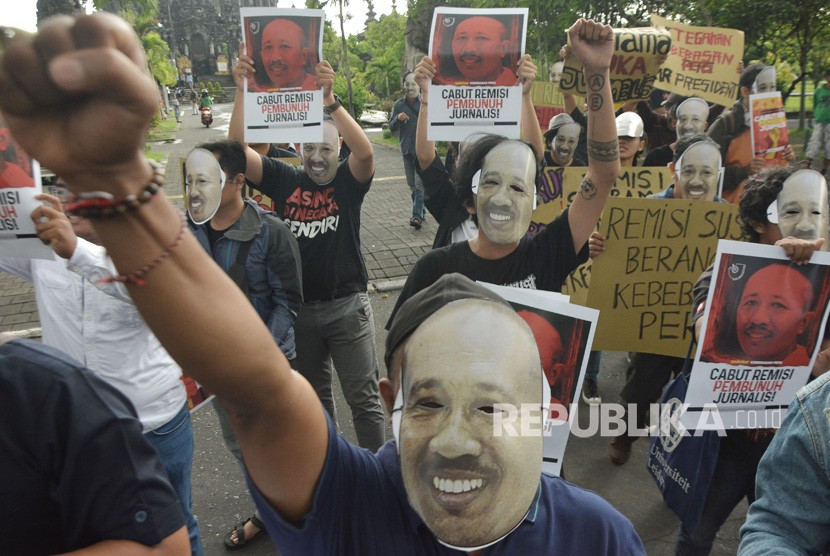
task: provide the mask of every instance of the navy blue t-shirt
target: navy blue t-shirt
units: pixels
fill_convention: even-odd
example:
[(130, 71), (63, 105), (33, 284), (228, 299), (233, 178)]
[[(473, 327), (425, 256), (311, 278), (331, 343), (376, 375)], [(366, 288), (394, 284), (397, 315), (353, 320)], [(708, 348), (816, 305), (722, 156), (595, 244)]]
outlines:
[[(389, 441), (375, 454), (351, 444), (338, 434), (328, 415), (329, 439), (326, 459), (313, 501), (313, 508), (300, 526), (284, 521), (251, 484), (250, 489), (271, 538), (283, 556), (302, 555), (418, 556), (466, 554), (441, 545), (408, 503), (394, 441)], [(599, 496), (554, 476), (542, 474), (539, 489), (526, 518), (508, 537), (483, 551), (489, 555), (557, 554), (569, 555), (640, 555), (646, 553), (631, 522)]]
[(0, 346), (0, 534), (3, 538), (0, 553), (17, 555), (62, 553), (88, 546), (103, 540), (129, 540), (153, 547), (185, 525), (180, 504), (154, 449), (145, 439), (133, 406), (123, 394), (56, 350), (33, 342), (13, 341)]

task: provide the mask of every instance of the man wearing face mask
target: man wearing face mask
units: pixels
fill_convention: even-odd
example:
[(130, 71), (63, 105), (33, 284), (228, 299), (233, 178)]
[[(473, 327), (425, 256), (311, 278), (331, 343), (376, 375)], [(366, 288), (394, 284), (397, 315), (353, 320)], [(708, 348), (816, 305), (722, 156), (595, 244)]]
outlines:
[[(246, 157), (244, 149), (238, 142), (222, 141), (201, 145), (192, 151), (186, 161), (186, 173), (191, 197), (200, 174), (221, 176), (221, 186), (215, 184), (220, 196), (217, 208), (212, 209), (208, 220), (197, 220), (190, 200), (190, 229), (203, 247), (246, 295), (269, 330), (274, 340), (288, 360), (292, 363), (296, 356), (293, 322), (302, 307), (302, 279), (299, 250), (296, 240), (284, 222), (260, 208), (251, 199), (243, 199), (242, 192), (245, 182)], [(232, 550), (242, 547), (261, 533), (264, 528), (259, 515), (255, 513), (250, 519), (238, 523), (224, 539), (225, 546)], [(233, 434), (227, 415), (221, 405), (214, 404), (226, 446), (241, 465), (242, 459), (238, 442)]]
[[(384, 441), (384, 418), (378, 391), (379, 368), (377, 362), (372, 311), (367, 295), (368, 277), (360, 248), (360, 213), (363, 200), (370, 187), (374, 172), (374, 158), (371, 144), (362, 129), (335, 97), (332, 91), (335, 74), (328, 62), (322, 61), (316, 67), (317, 84), (323, 89), (324, 111), (331, 117), (323, 122), (324, 142), (302, 144), (303, 164), (301, 168), (262, 156), (246, 146), (247, 167), (244, 175), (252, 185), (275, 201), (278, 215), (288, 224), (299, 245), (302, 263), (304, 306), (295, 323), (297, 351), (295, 368), (309, 380), (332, 418), (335, 414), (332, 392), (332, 367), (336, 368), (345, 397), (350, 407), (358, 440), (361, 446), (375, 451)], [(246, 76), (255, 71), (252, 60), (240, 47), (240, 59), (233, 72), (238, 91), (229, 128), (229, 139), (243, 142), (244, 106), (242, 90)], [(340, 147), (338, 133), (352, 152), (342, 162), (338, 162)]]
[[(674, 177), (674, 183), (665, 190), (652, 197), (659, 199), (683, 199), (693, 201), (713, 201), (724, 202), (717, 195), (718, 178), (721, 164), (720, 152), (717, 145), (704, 134), (694, 134), (678, 140), (674, 153), (674, 162), (669, 165)], [(646, 427), (649, 405), (658, 401), (663, 388), (673, 374), (681, 371), (684, 360), (681, 358), (651, 353), (633, 353), (627, 375), (626, 383), (620, 393), (620, 402), (625, 408), (630, 404), (636, 405), (636, 420), (638, 430)], [(627, 462), (630, 457), (633, 443), (639, 438), (628, 433), (615, 437), (609, 448), (609, 456), (613, 464), (621, 465)], [(625, 413), (622, 417), (627, 422), (628, 417)]]
[(545, 158), (545, 166), (557, 167), (578, 166), (585, 166), (585, 161), (578, 157), (577, 152), (582, 128), (570, 115), (563, 113), (555, 116), (550, 120), (549, 128), (544, 135), (546, 150), (544, 154)]
[(454, 186), (467, 211), (477, 220), (478, 234), (475, 238), (430, 251), (418, 261), (407, 279), (391, 318), (406, 299), (433, 283), (442, 275), (457, 272), (476, 280), (503, 285), (559, 292), (568, 274), (587, 259), (587, 243), (619, 172), (619, 153), (608, 72), (612, 54), (613, 34), (612, 29), (589, 20), (579, 22), (570, 30), (571, 46), (584, 68), (586, 82), (594, 84), (589, 96), (588, 141), (589, 162), (588, 170), (579, 192), (568, 210), (532, 238), (525, 238), (536, 196), (537, 156), (532, 145), (495, 135), (487, 135), (466, 148), (457, 165)]
[(425, 217), (424, 198), (424, 186), (419, 174), (416, 172), (417, 158), (415, 145), (418, 116), (421, 109), (420, 88), (416, 82), (413, 72), (407, 72), (403, 84), (406, 93), (404, 97), (395, 102), (389, 122), (390, 130), (398, 132), (406, 179), (411, 191), (412, 203), (412, 215), (408, 225), (420, 230)]
[[(668, 166), (673, 160), (677, 141), (687, 136), (705, 132), (708, 126), (707, 120), (709, 112), (709, 104), (698, 97), (680, 97), (679, 104), (672, 104), (669, 108), (669, 117), (676, 122), (675, 127), (677, 140), (669, 144), (660, 146), (649, 151), (644, 159), (643, 166), (657, 166), (661, 167)], [(674, 97), (679, 96), (674, 93)]]
[(813, 240), (819, 238), (828, 238), (828, 193), (826, 179), (818, 171), (805, 169), (796, 171), (787, 177), (777, 198), (775, 210), (771, 207), (769, 218), (771, 222), (777, 223), (783, 237), (791, 236), (800, 239)]
[[(723, 184), (723, 198), (731, 203), (737, 204), (748, 179), (759, 172), (763, 166), (762, 158), (753, 156), (751, 144), (750, 107), (750, 96), (754, 94), (772, 92), (776, 90), (776, 68), (762, 64), (751, 64), (742, 72), (739, 82), (741, 98), (735, 103), (731, 109), (724, 112), (714, 121), (707, 134), (720, 145), (725, 170)], [(784, 152), (784, 157), (791, 161), (796, 157), (794, 152), (789, 145)]]

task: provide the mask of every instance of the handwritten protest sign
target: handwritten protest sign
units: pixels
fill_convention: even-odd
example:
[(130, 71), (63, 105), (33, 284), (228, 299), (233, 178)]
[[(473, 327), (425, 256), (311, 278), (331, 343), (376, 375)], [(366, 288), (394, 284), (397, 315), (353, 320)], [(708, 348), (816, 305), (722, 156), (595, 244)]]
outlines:
[[(661, 58), (669, 53), (671, 46), (671, 39), (668, 31), (654, 28), (632, 28), (628, 29), (614, 29), (615, 48), (610, 70), (610, 80), (614, 102), (630, 100), (645, 100), (649, 98), (656, 82)], [(571, 53), (565, 61), (560, 85), (563, 92), (567, 92), (584, 98), (587, 94), (582, 68), (575, 56)]]
[(784, 151), (789, 143), (789, 136), (786, 116), (780, 91), (764, 93), (750, 95), (751, 135), (752, 151), (755, 157), (762, 157), (764, 167), (776, 167), (785, 166), (789, 163), (784, 157)]
[(536, 81), (533, 85), (531, 94), (535, 112), (541, 129), (545, 131), (548, 127), (550, 121), (555, 115), (564, 112), (564, 100), (559, 86), (555, 83), (540, 81)]
[(686, 355), (690, 340), (688, 328), (692, 299), (692, 287), (702, 273), (713, 262), (718, 238), (741, 239), (741, 233), (736, 206), (723, 203), (677, 200), (621, 198), (612, 198), (607, 202), (599, 230), (606, 238), (606, 250), (595, 259), (587, 301), (588, 306), (599, 309), (601, 314), (598, 326), (595, 349), (654, 353), (681, 357)]
[(671, 50), (667, 59), (660, 69), (658, 81), (655, 85), (662, 89), (688, 96), (698, 96), (708, 101), (730, 107), (738, 96), (739, 65), (742, 59), (744, 47), (744, 35), (742, 31), (721, 28), (684, 25), (653, 14), (650, 21), (655, 28), (668, 30), (671, 35)]
[[(528, 13), (527, 8), (493, 9), (468, 9), (439, 7), (434, 10), (429, 47), (429, 54), (436, 63), (436, 74), (429, 86), (428, 139), (433, 140), (461, 141), (472, 134), (484, 132), (497, 133), (515, 139), (520, 137), (521, 89), (515, 72), (518, 60), (524, 54)], [(484, 36), (488, 40), (477, 40)]]
[(576, 412), (570, 410), (577, 406), (598, 317), (598, 313), (594, 310), (568, 303), (562, 294), (481, 283), (507, 300), (530, 327), (536, 340), (544, 374), (547, 380), (550, 404), (548, 412), (549, 418), (543, 429), (544, 438), (542, 471), (556, 475), (560, 473), (564, 454)]
[[(546, 167), (542, 173), (543, 183), (539, 191), (539, 204), (532, 214), (530, 228), (531, 235), (537, 233), (561, 213), (572, 201), (587, 172), (587, 167), (570, 167), (566, 168)], [(671, 173), (667, 167), (637, 167), (623, 169), (611, 192), (611, 197), (630, 197), (641, 198), (663, 190), (672, 182)], [(587, 299), (588, 286), (591, 272), (591, 261), (587, 261), (570, 274), (562, 290), (569, 294), (573, 303), (584, 305)]]
[(691, 429), (709, 404), (716, 404), (720, 418), (726, 428), (762, 428), (777, 427), (796, 391), (807, 383), (820, 346), (827, 319), (830, 294), (830, 253), (815, 253), (808, 265), (793, 265), (785, 256), (782, 249), (773, 246), (722, 241), (719, 245), (704, 314), (703, 330), (693, 365), (681, 423)]
[(240, 8), (240, 16), (247, 54), (254, 60), (255, 73), (246, 80), (244, 92), (245, 112), (245, 140), (249, 142), (321, 142), (323, 138), (323, 95), (316, 83), (315, 66), (322, 58), (323, 10), (308, 10), (273, 8)]

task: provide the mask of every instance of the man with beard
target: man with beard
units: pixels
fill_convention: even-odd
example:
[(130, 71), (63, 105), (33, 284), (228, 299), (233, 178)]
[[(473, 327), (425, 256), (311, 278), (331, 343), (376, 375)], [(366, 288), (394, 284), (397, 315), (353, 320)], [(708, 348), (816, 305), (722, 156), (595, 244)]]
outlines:
[(419, 98), (420, 88), (416, 82), (413, 71), (405, 75), (403, 85), (406, 92), (405, 96), (395, 102), (389, 122), (390, 130), (399, 132), (400, 147), (404, 165), (404, 170), (407, 182), (411, 191), (412, 205), (412, 215), (408, 225), (420, 230), (425, 217), (424, 200), (424, 185), (419, 174), (416, 172), (417, 158), (415, 145), (417, 124), (422, 102)]
[[(387, 359), (397, 369), (400, 389), (384, 388), (402, 402), (390, 409), (400, 417), (400, 444), (390, 441), (375, 455), (340, 438), (309, 383), (291, 368), (252, 306), (183, 227), (177, 209), (166, 200), (163, 188), (135, 207), (128, 203), (153, 177), (144, 157), (144, 134), (154, 113), (156, 94), (137, 36), (125, 22), (109, 14), (51, 20), (44, 35), (14, 37), (0, 60), (0, 107), (31, 154), (64, 177), (73, 192), (108, 193), (124, 210), (106, 216), (96, 211), (94, 223), (119, 269), (143, 268), (141, 282), (123, 276), (145, 318), (186, 370), (223, 400), (243, 452), (252, 490), (271, 536), (283, 554), (450, 554), (447, 543), (477, 543), (464, 549), (478, 555), (483, 545), (495, 543), (488, 554), (537, 553), (554, 546), (565, 554), (639, 555), (645, 553), (631, 523), (596, 495), (540, 472), (541, 426), (538, 435), (497, 435), (492, 427), (511, 405), (526, 408), (517, 425), (534, 429), (534, 415), (541, 417), (543, 396), (540, 363), (530, 330), (503, 300), (464, 278), (450, 279), (404, 306), (388, 339)], [(69, 130), (81, 127), (90, 131), (87, 143), (71, 142)], [(470, 345), (457, 380), (455, 358), (459, 345)], [(48, 88), (36, 99), (20, 93), (37, 83)], [(67, 147), (63, 153), (49, 147), (49, 136)], [(581, 20), (570, 30), (575, 43), (583, 24)], [(34, 40), (49, 56), (38, 58)], [(96, 173), (88, 172), (90, 160), (97, 160)], [(466, 539), (464, 531), (484, 531)], [(114, 129), (112, 117), (126, 124)], [(85, 38), (78, 46), (72, 37)]]
[[(376, 356), (373, 317), (367, 294), (368, 278), (360, 247), (360, 210), (374, 173), (374, 158), (371, 144), (363, 131), (335, 97), (332, 91), (335, 73), (327, 61), (317, 64), (316, 80), (323, 91), (325, 111), (331, 118), (324, 121), (324, 142), (302, 144), (303, 167), (295, 167), (280, 160), (263, 157), (246, 146), (247, 166), (245, 176), (254, 187), (274, 200), (277, 214), (288, 224), (298, 241), (302, 262), (304, 306), (295, 322), (297, 353), (295, 366), (312, 384), (330, 415), (335, 418), (332, 390), (332, 364), (337, 371), (346, 400), (350, 406), (358, 440), (361, 446), (375, 451), (384, 441), (384, 418), (378, 391), (379, 370)], [(238, 91), (229, 128), (229, 139), (243, 142), (244, 106), (242, 90), (245, 79), (254, 71), (253, 60), (240, 47), (240, 59), (233, 72)], [(351, 151), (350, 155), (338, 163), (339, 144), (338, 131)]]
[(653, 148), (646, 155), (643, 166), (666, 166), (673, 161), (674, 151), (677, 145), (677, 141), (687, 136), (705, 132), (708, 126), (707, 120), (709, 112), (709, 105), (704, 100), (697, 97), (681, 98), (679, 104), (672, 104), (668, 110), (668, 117), (674, 120), (677, 140), (669, 144)]
[(608, 73), (613, 49), (613, 33), (610, 27), (600, 25), (590, 20), (580, 20), (569, 31), (572, 49), (584, 68), (586, 82), (590, 83), (588, 132), (589, 166), (581, 187), (569, 209), (532, 238), (526, 238), (536, 192), (537, 158), (532, 145), (494, 135), (487, 135), (466, 148), (458, 163), (454, 185), (468, 212), (476, 218), (479, 232), (476, 238), (430, 251), (418, 261), (407, 279), (387, 328), (394, 318), (395, 311), (411, 296), (433, 283), (442, 275), (457, 272), (476, 280), (497, 284), (558, 292), (568, 274), (588, 258), (587, 243), (619, 172), (619, 154)]

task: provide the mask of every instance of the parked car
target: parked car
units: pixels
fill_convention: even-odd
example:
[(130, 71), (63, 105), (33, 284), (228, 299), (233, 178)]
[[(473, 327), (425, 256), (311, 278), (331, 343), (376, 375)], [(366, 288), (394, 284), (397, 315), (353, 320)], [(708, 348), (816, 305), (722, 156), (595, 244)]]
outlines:
[(384, 124), (388, 124), (389, 114), (380, 110), (367, 109), (361, 114), (358, 121), (362, 126), (371, 127), (384, 127)]

